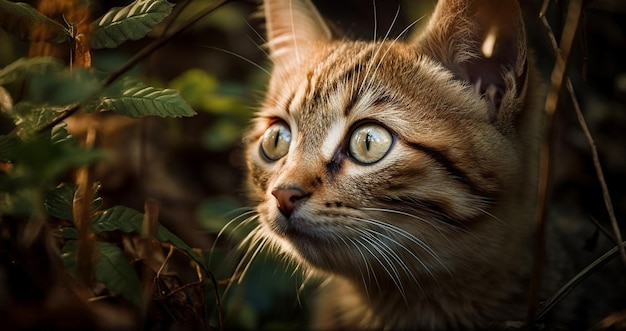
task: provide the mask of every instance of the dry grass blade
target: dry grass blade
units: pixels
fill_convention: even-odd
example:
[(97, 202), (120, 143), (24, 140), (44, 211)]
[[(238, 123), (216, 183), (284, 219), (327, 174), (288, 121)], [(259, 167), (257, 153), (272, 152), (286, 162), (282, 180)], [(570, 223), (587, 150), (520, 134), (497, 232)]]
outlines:
[(618, 247), (623, 248), (626, 246), (626, 242), (622, 242), (621, 244), (616, 246), (594, 261), (577, 274), (568, 282), (557, 291), (555, 295), (548, 299), (544, 305), (542, 310), (537, 316), (537, 320), (539, 320), (555, 306), (581, 282), (589, 276), (595, 271), (603, 266), (616, 256), (619, 251)]
[[(551, 78), (551, 88), (547, 97), (545, 110), (547, 114), (549, 128), (552, 128), (553, 118), (557, 106), (559, 93), (564, 83), (569, 94), (581, 128), (590, 147), (594, 165), (603, 194), (605, 205), (610, 218), (614, 235), (605, 234), (616, 243), (616, 247), (592, 263), (574, 277), (566, 284), (551, 298), (547, 301), (540, 313), (536, 315), (536, 320), (540, 319), (549, 311), (579, 283), (619, 253), (625, 265), (626, 263), (626, 252), (625, 247), (613, 208), (594, 140), (588, 128), (577, 99), (571, 80), (564, 74), (573, 39), (577, 29), (583, 5), (581, 1), (572, 1), (569, 6), (567, 20), (563, 31), (560, 47), (557, 42), (552, 29), (545, 16), (549, 0), (545, 0), (542, 7), (540, 17), (552, 46), (555, 55), (556, 61)], [(530, 314), (535, 312), (539, 286), (534, 284), (528, 314), (529, 322), (534, 317)], [(542, 171), (540, 194), (547, 189), (547, 173)], [(538, 219), (541, 230), (540, 240), (543, 240), (544, 227), (542, 219)], [(533, 282), (537, 282), (541, 272), (534, 269)], [(547, 156), (545, 153), (542, 157), (542, 165), (547, 164)], [(548, 144), (544, 141), (543, 151), (548, 151)], [(536, 257), (540, 253), (536, 251)], [(534, 267), (537, 268), (537, 260)], [(546, 198), (545, 193), (542, 198)]]
[[(541, 149), (540, 174), (538, 188), (538, 202), (536, 219), (537, 227), (534, 257), (529, 293), (527, 321), (530, 325), (534, 321), (538, 307), (538, 301), (541, 285), (543, 259), (545, 247), (545, 209), (548, 197), (548, 187), (549, 179), (551, 134), (546, 134)], [(565, 79), (565, 72), (571, 48), (578, 26), (580, 15), (582, 11), (582, 0), (573, 0), (569, 2), (566, 19), (561, 38), (561, 42), (551, 76), (550, 88), (547, 95), (545, 105), (547, 128), (548, 133), (552, 132), (554, 121), (554, 115), (557, 107), (559, 95)], [(550, 0), (544, 0), (540, 16), (545, 22), (545, 13)], [(556, 40), (549, 29), (549, 35), (554, 47)]]
[(566, 82), (566, 87), (571, 97), (580, 126), (587, 140), (590, 147), (594, 165), (598, 179), (602, 189), (605, 206), (607, 210), (613, 231), (615, 242), (616, 240), (616, 245), (619, 249), (620, 256), (625, 266), (626, 264), (626, 250), (624, 246), (619, 244), (623, 241), (620, 228), (617, 221), (609, 192), (599, 158), (598, 152), (593, 138), (589, 130), (576, 98), (571, 80), (568, 78)]
[[(590, 147), (590, 151), (592, 155), (594, 166), (602, 191), (605, 204), (614, 234), (616, 247), (619, 247), (620, 255), (623, 262), (626, 266), (626, 250), (623, 245), (619, 245), (623, 240), (621, 235), (621, 231), (619, 227), (603, 172), (598, 153), (594, 140), (589, 130), (583, 115), (571, 81), (569, 77), (564, 77), (565, 83), (580, 126)], [(545, 28), (549, 39), (553, 48), (557, 61), (562, 60), (565, 55), (558, 45), (552, 29), (545, 16), (548, 0), (546, 0), (542, 7), (540, 17)]]

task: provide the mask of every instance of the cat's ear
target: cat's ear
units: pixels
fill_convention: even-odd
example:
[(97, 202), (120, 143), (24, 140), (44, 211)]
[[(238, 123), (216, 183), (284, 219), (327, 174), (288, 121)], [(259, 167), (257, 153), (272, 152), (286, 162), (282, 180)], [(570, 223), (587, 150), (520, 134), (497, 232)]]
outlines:
[(493, 123), (498, 119), (500, 110), (505, 108), (507, 103), (524, 96), (528, 69), (526, 37), (522, 14), (517, 0), (440, 0), (424, 32), (419, 37), (415, 45), (419, 47), (421, 52), (428, 54), (445, 65), (460, 79), (471, 83), (489, 102), (489, 118)]
[(284, 65), (292, 61), (297, 61), (297, 63), (306, 58), (312, 47), (316, 42), (324, 41), (328, 41), (332, 38), (330, 30), (317, 10), (309, 0), (265, 0), (263, 5), (266, 22), (268, 45), (270, 52), (270, 56), (275, 65)]

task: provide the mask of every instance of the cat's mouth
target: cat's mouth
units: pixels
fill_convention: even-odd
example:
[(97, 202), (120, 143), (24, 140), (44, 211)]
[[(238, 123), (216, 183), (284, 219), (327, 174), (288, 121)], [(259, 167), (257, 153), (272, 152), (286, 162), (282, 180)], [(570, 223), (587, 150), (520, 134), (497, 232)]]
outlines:
[(275, 233), (284, 238), (293, 241), (304, 240), (317, 241), (327, 241), (332, 237), (333, 231), (336, 231), (337, 223), (333, 218), (312, 215), (305, 211), (299, 211), (287, 217), (278, 212), (270, 222), (271, 228)]

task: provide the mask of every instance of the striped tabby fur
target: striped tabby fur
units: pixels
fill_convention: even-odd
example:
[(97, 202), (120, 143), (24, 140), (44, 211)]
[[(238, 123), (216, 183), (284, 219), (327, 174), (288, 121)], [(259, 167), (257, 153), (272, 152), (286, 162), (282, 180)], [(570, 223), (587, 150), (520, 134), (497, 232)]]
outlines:
[(537, 94), (537, 74), (528, 55), (523, 22), (518, 4), (513, 0), (441, 0), (424, 31), (410, 40), (351, 41), (335, 38), (309, 0), (266, 0), (264, 4), (270, 53), (274, 66), (266, 97), (247, 138), (247, 159), (251, 197), (257, 203), (259, 225), (245, 241), (275, 247), (310, 273), (327, 280), (321, 290), (312, 328), (327, 329), (460, 329), (483, 328), (492, 322), (524, 319), (530, 226), (535, 215), (536, 168), (541, 102)]

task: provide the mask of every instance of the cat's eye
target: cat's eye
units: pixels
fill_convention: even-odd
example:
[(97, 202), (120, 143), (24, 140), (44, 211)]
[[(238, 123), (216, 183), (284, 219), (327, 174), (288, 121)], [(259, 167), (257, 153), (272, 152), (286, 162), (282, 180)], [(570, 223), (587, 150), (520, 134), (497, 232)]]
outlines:
[(387, 153), (390, 149), (393, 143), (393, 135), (385, 128), (376, 124), (367, 124), (357, 128), (353, 132), (349, 142), (349, 155), (358, 162), (365, 164), (371, 164), (380, 161)]
[(265, 158), (270, 161), (276, 161), (283, 157), (288, 153), (291, 140), (291, 133), (289, 128), (286, 124), (279, 122), (271, 125), (265, 132), (261, 139), (261, 151)]

